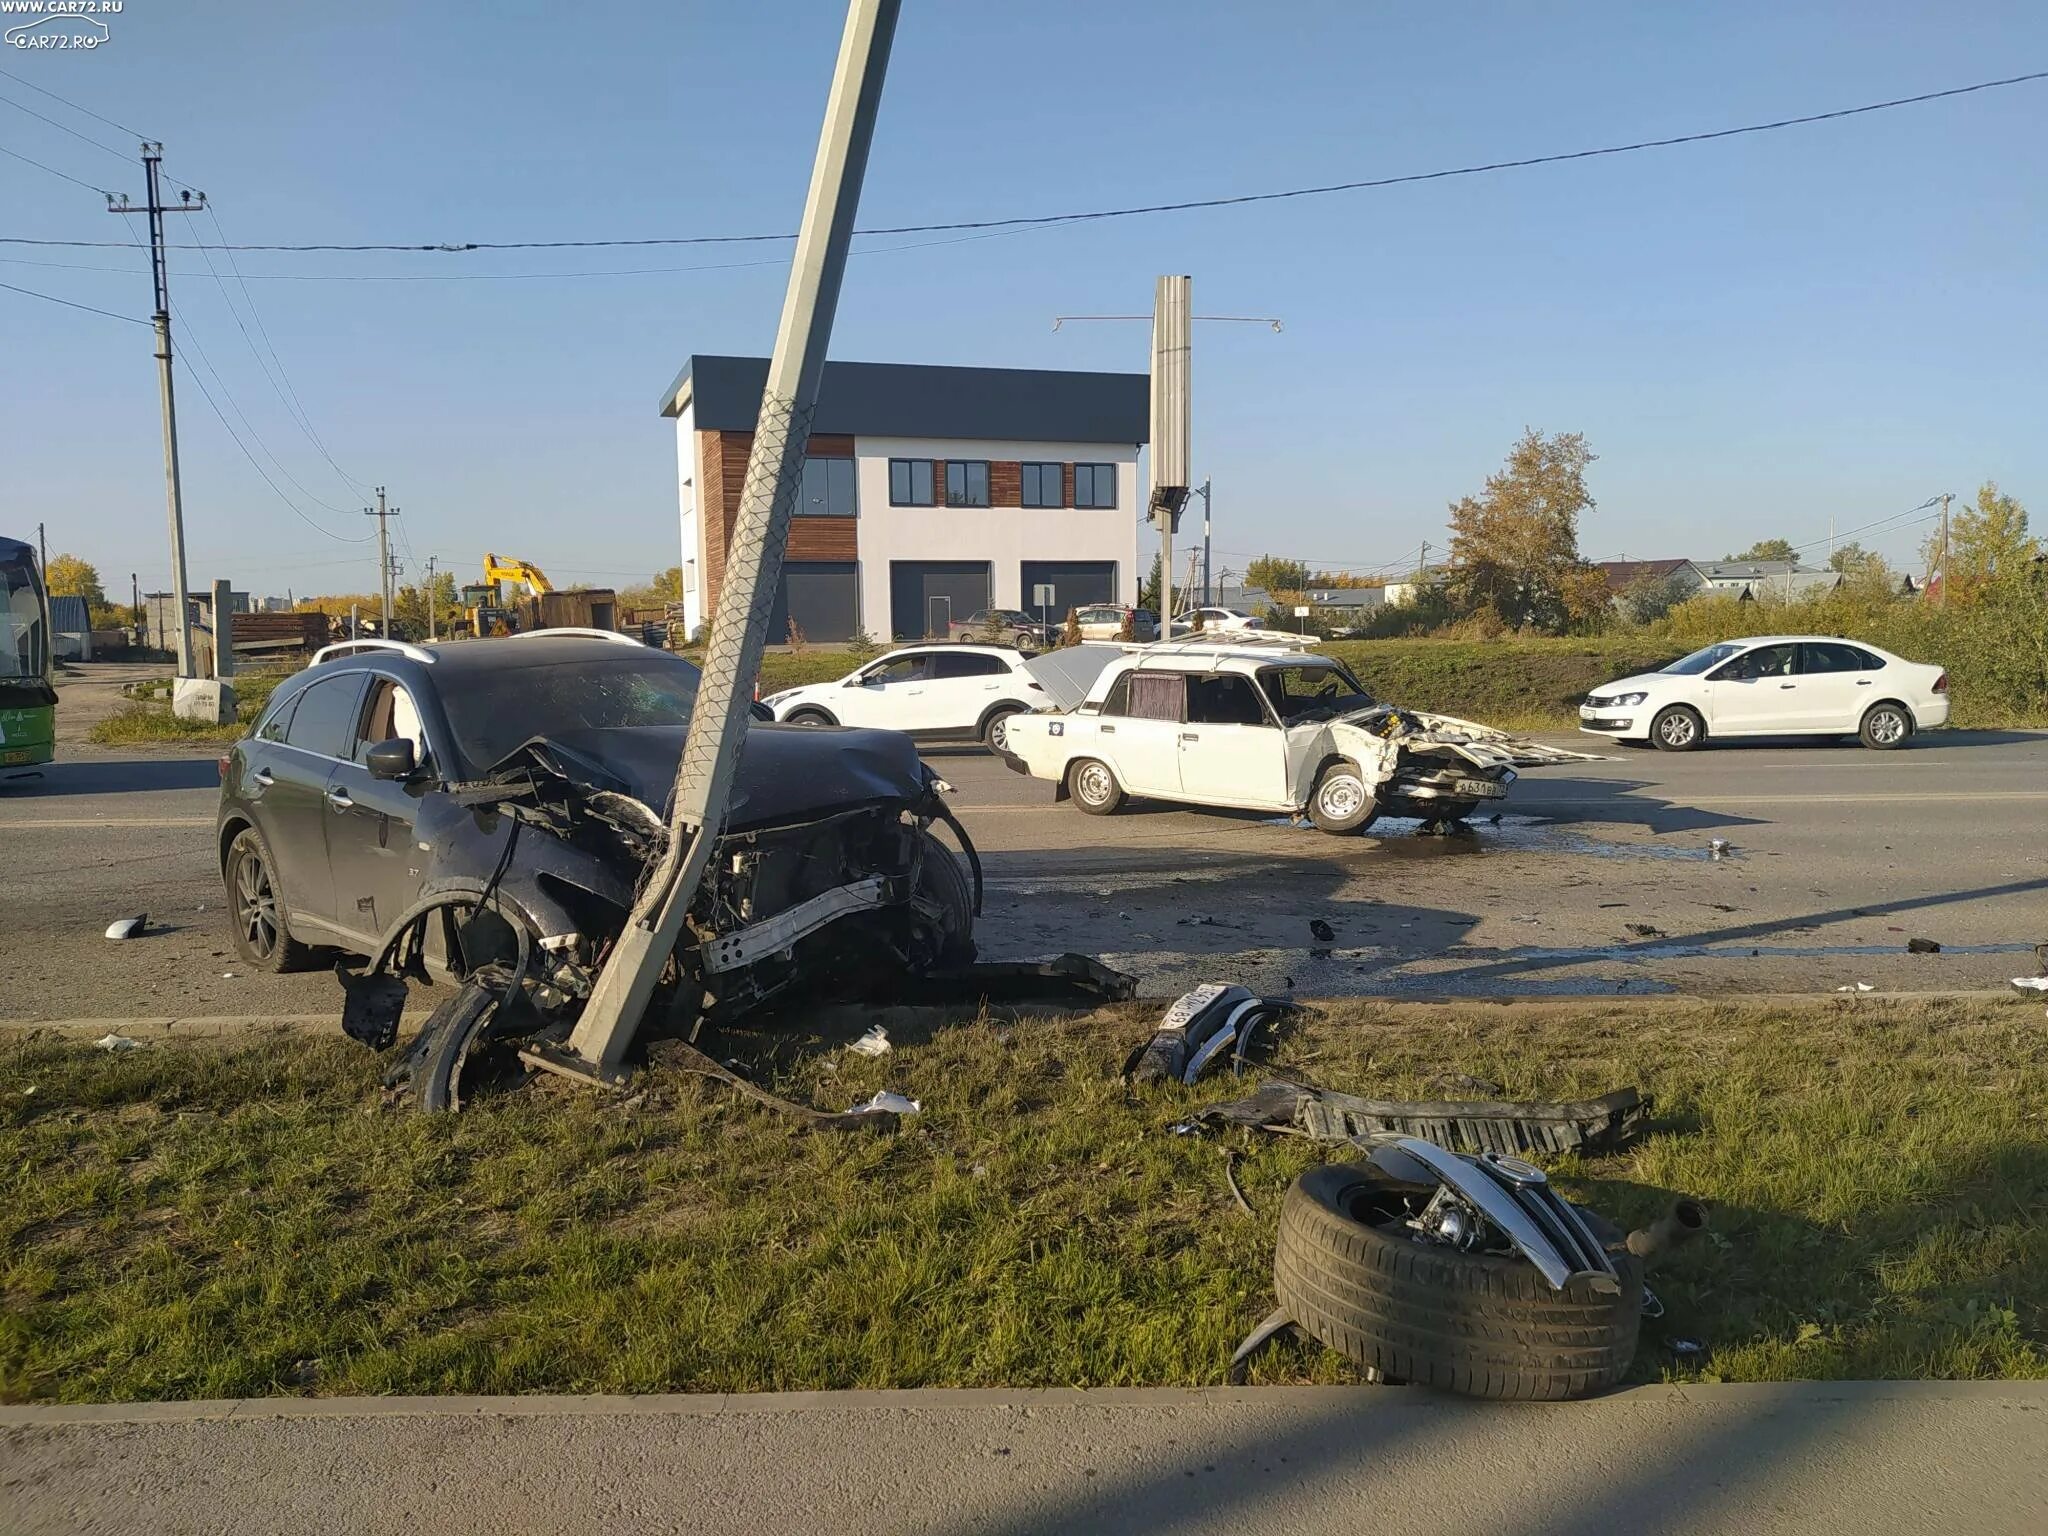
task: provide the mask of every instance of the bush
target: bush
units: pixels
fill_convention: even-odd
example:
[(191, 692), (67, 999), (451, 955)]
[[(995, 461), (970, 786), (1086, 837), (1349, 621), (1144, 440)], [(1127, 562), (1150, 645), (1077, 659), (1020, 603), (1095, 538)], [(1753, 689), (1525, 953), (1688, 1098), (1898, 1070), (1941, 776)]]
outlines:
[(863, 628), (856, 628), (845, 644), (846, 651), (857, 661), (866, 661), (879, 654), (880, 646), (873, 636)]

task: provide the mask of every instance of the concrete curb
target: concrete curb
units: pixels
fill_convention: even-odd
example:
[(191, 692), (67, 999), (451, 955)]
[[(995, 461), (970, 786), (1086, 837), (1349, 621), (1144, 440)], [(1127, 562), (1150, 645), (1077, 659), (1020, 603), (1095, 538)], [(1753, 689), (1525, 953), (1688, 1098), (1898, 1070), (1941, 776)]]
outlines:
[(188, 1039), (212, 1037), (243, 1031), (277, 1027), (293, 1029), (338, 1028), (339, 998), (333, 1012), (324, 1014), (282, 1014), (114, 1017), (82, 1017), (44, 1020), (0, 1018), (0, 1030), (39, 1030), (71, 1035), (100, 1036), (111, 1032), (139, 1039)]
[[(885, 1413), (1005, 1410), (1026, 1414), (1050, 1410), (1176, 1410), (1276, 1404), (1422, 1412), (1476, 1407), (1475, 1401), (1414, 1389), (1361, 1386), (1170, 1388), (914, 1389), (764, 1393), (272, 1398), (96, 1404), (0, 1406), (0, 1429), (107, 1424), (149, 1424), (353, 1418), (561, 1418), (670, 1416), (684, 1418), (854, 1412)], [(2015, 1411), (2048, 1412), (2048, 1381), (1798, 1381), (1736, 1384), (1661, 1384), (1628, 1388), (1593, 1401), (1621, 1405), (1640, 1400), (1757, 1411), (1834, 1404), (1864, 1407), (1882, 1403), (1995, 1405)], [(1586, 1404), (1487, 1404), (1519, 1413), (1574, 1413)]]

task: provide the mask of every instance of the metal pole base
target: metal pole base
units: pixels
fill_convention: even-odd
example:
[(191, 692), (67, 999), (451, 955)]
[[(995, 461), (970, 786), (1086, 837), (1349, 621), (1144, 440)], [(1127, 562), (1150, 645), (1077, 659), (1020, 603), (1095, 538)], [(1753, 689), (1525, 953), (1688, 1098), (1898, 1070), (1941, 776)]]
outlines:
[(619, 1088), (628, 1085), (637, 1074), (633, 1068), (592, 1063), (566, 1046), (541, 1043), (523, 1047), (518, 1054), (520, 1060), (529, 1066), (591, 1086), (603, 1088)]

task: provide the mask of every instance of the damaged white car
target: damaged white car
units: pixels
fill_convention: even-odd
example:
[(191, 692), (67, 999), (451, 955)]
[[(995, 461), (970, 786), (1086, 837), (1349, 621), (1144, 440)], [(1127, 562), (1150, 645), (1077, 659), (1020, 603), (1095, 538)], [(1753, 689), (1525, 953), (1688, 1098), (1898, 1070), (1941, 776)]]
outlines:
[(1308, 815), (1318, 828), (1333, 835), (1361, 831), (1382, 816), (1415, 817), (1436, 830), (1466, 819), (1481, 803), (1504, 798), (1520, 767), (1587, 759), (1589, 755), (1552, 748), (1467, 721), (1402, 709), (1377, 702), (1340, 661), (1326, 656), (1275, 648), (1179, 642), (1126, 648), (1085, 646), (1056, 651), (1025, 664), (1060, 709), (1012, 717), (1000, 755), (1013, 770), (1053, 782), (1056, 794), (1092, 815), (1110, 815), (1129, 797)]

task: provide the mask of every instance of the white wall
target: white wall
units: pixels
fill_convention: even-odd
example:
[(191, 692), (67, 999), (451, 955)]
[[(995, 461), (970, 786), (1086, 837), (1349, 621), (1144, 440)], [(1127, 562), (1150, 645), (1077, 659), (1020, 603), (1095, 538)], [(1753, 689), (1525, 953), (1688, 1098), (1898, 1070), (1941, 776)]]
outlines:
[(676, 419), (678, 466), (680, 541), (680, 562), (683, 572), (683, 594), (686, 630), (692, 634), (705, 617), (702, 608), (702, 559), (701, 526), (697, 513), (699, 492), (696, 436), (693, 406), (685, 406)]
[[(890, 563), (897, 560), (986, 561), (991, 567), (991, 602), (998, 607), (1026, 608), (1029, 594), (1020, 591), (1020, 565), (1027, 560), (1115, 561), (1120, 602), (1135, 603), (1140, 579), (1138, 530), (1141, 513), (1135, 445), (860, 437), (856, 441), (859, 512), (860, 609), (862, 626), (878, 637), (887, 636), (891, 618)], [(1117, 464), (1117, 507), (1113, 509), (901, 507), (890, 506), (888, 465), (891, 458)]]

